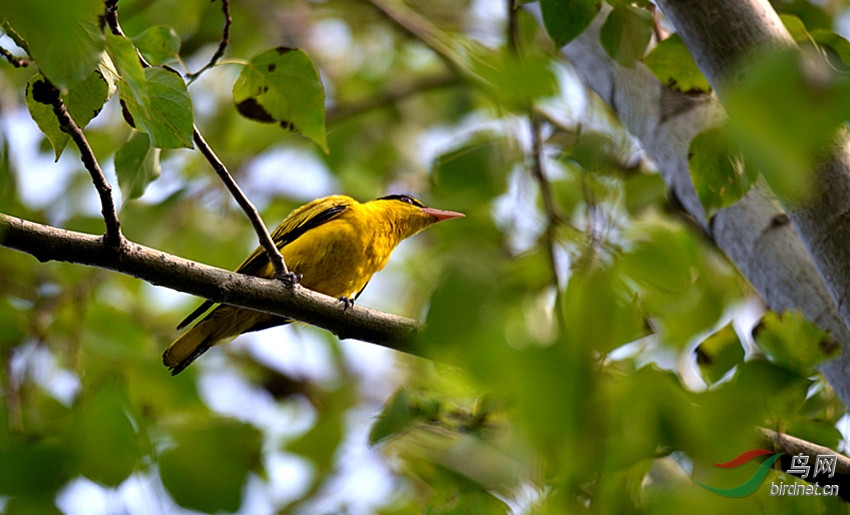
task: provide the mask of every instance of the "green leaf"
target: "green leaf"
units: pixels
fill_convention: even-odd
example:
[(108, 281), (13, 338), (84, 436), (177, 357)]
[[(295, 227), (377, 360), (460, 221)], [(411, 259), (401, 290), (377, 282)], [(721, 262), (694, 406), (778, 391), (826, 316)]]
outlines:
[(116, 36), (109, 34), (106, 40), (106, 48), (107, 52), (115, 66), (119, 76), (123, 79), (122, 84), (125, 88), (129, 88), (136, 98), (136, 102), (141, 103), (148, 103), (147, 92), (144, 68), (139, 60), (135, 47), (132, 41), (123, 36)]
[(759, 323), (753, 330), (753, 336), (759, 347), (778, 365), (790, 370), (796, 371), (802, 375), (808, 375), (814, 372), (814, 367), (825, 360), (835, 357), (840, 351), (840, 347), (831, 336), (806, 320), (799, 311), (786, 311), (781, 314), (769, 312), (764, 315)]
[(459, 197), (465, 198), (470, 201), (489, 199), (503, 192), (505, 188), (505, 178), (513, 165), (512, 156), (516, 150), (509, 141), (490, 133), (476, 134), (465, 144), (439, 156), (434, 164), (433, 179), (439, 191)]
[(159, 148), (193, 148), (193, 119), (191, 99), (185, 84), (179, 74), (171, 70), (163, 68), (144, 68), (145, 81), (142, 95), (136, 95), (135, 88), (119, 88), (120, 96), (136, 127), (150, 136), (152, 146)]
[(566, 325), (569, 333), (577, 344), (604, 352), (608, 352), (621, 345), (638, 339), (648, 334), (643, 315), (638, 305), (632, 301), (625, 286), (613, 270), (586, 270), (571, 277), (564, 296), (566, 305)]
[(410, 400), (406, 390), (402, 388), (395, 393), (392, 398), (388, 401), (379, 415), (373, 424), (369, 436), (369, 444), (374, 445), (386, 438), (397, 434), (415, 422), (416, 418), (411, 412), (410, 407)]
[(233, 87), (232, 94), (238, 111), (247, 118), (265, 123), (279, 123), (282, 127), (296, 131), (315, 142), (327, 153), (328, 149), (325, 128), (324, 89), (316, 69), (308, 55), (303, 50), (279, 47), (258, 54), (243, 69)]
[(850, 82), (846, 77), (838, 75), (823, 61), (804, 57), (799, 51), (790, 50), (763, 55), (748, 67), (741, 82), (725, 95), (725, 106), (729, 115), (726, 133), (731, 144), (743, 152), (747, 162), (756, 165), (777, 195), (785, 201), (798, 202), (806, 199), (812, 180), (812, 174), (822, 154), (832, 142), (839, 128), (845, 120), (850, 119)]
[(567, 44), (582, 33), (591, 23), (599, 11), (600, 7), (600, 2), (593, 0), (540, 0), (541, 8), (544, 25), (550, 36), (559, 48)]
[(174, 431), (175, 446), (162, 453), (159, 462), (160, 473), (164, 485), (174, 500), (183, 507), (207, 513), (214, 513), (223, 511), (234, 512), (240, 507), (243, 491), (249, 472), (259, 469), (262, 442), (261, 433), (253, 426), (234, 420), (220, 418), (190, 423)]
[(758, 171), (752, 166), (747, 166), (741, 154), (733, 151), (730, 147), (722, 129), (711, 129), (696, 135), (689, 146), (689, 168), (695, 189), (708, 217), (737, 201), (747, 193), (758, 177)]
[(38, 498), (53, 497), (59, 489), (71, 476), (69, 469), (70, 457), (67, 449), (54, 441), (50, 442), (43, 440), (35, 442), (23, 442), (10, 448), (0, 449), (0, 495), (16, 497), (33, 497)]
[[(83, 128), (98, 114), (110, 95), (110, 88), (102, 73), (98, 70), (93, 72), (84, 80), (74, 85), (62, 98), (70, 116), (79, 127)], [(55, 159), (58, 160), (71, 137), (61, 130), (55, 114), (51, 106), (39, 102), (33, 98), (33, 91), (44, 78), (41, 74), (36, 74), (27, 82), (26, 103), (31, 116), (41, 130), (45, 134), (54, 150)]]
[(513, 52), (505, 48), (494, 50), (479, 47), (470, 52), (470, 68), (476, 76), (480, 77), (488, 88), (493, 98), (497, 99), (501, 105), (517, 110), (527, 111), (536, 100), (556, 95), (558, 91), (557, 83), (550, 58), (542, 53), (533, 53), (519, 57)]
[(654, 23), (652, 15), (648, 10), (631, 6), (627, 4), (617, 4), (609, 14), (605, 22), (600, 29), (600, 42), (610, 57), (623, 66), (633, 67), (636, 61), (643, 56), (652, 35)]
[(850, 41), (832, 31), (821, 29), (811, 30), (811, 36), (830, 60), (833, 65), (846, 72), (850, 67)]
[(36, 62), (41, 73), (62, 90), (66, 90), (85, 78), (96, 68), (104, 45), (104, 39), (99, 27), (99, 18), (103, 13), (103, 0), (78, 0), (70, 1), (38, 0), (7, 0), (3, 3), (1, 16), (26, 40), (29, 54)]
[(148, 135), (138, 131), (134, 131), (129, 140), (119, 148), (115, 155), (115, 170), (124, 201), (140, 197), (144, 192), (148, 184), (159, 177), (161, 170), (159, 160), (160, 150), (150, 146), (150, 139)]
[(129, 417), (129, 403), (122, 385), (113, 384), (94, 391), (85, 392), (89, 395), (79, 400), (80, 405), (75, 408), (68, 427), (67, 438), (78, 468), (83, 475), (102, 484), (115, 487), (124, 481), (133, 471), (140, 453), (139, 438)]
[(329, 394), (317, 421), (309, 431), (300, 437), (287, 443), (286, 449), (311, 460), (319, 473), (324, 473), (331, 469), (337, 448), (342, 441), (344, 433), (345, 414), (351, 403), (351, 392), (340, 389)]
[(703, 340), (695, 350), (698, 365), (706, 382), (712, 384), (718, 381), (735, 366), (743, 362), (744, 356), (744, 349), (732, 324), (730, 323)]
[(687, 93), (706, 93), (711, 91), (711, 87), (678, 34), (673, 34), (652, 49), (642, 60), (659, 81), (676, 91)]
[(179, 53), (181, 46), (181, 40), (176, 31), (171, 27), (159, 25), (155, 26), (149, 28), (133, 39), (135, 45), (149, 63), (153, 65), (159, 65), (179, 58)]

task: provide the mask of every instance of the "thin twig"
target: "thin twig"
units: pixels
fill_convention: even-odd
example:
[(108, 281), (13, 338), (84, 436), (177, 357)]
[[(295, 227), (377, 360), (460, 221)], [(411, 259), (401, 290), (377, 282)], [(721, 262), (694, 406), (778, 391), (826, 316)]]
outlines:
[(208, 63), (196, 72), (187, 74), (188, 82), (190, 84), (196, 80), (203, 72), (215, 66), (217, 62), (223, 55), (229, 43), (230, 29), (232, 21), (229, 4), (229, 0), (222, 0), (222, 11), (224, 16), (225, 22), (222, 32), (222, 36), (220, 42), (216, 51), (213, 55)]
[(268, 255), (275, 273), (275, 277), (284, 281), (290, 286), (294, 285), (296, 281), (287, 268), (280, 252), (264, 224), (256, 208), (242, 191), (225, 166), (206, 142), (197, 127), (194, 125), (194, 141), (200, 151), (211, 165), (216, 173), (234, 198), (246, 214), (258, 235), (260, 244)]
[(120, 225), (112, 196), (112, 189), (105, 177), (89, 144), (83, 132), (70, 116), (60, 95), (60, 91), (44, 77), (32, 84), (32, 96), (38, 102), (51, 106), (60, 126), (61, 130), (69, 135), (79, 149), (82, 161), (86, 169), (90, 173), (92, 180), (100, 199), (105, 228), (104, 242), (111, 248), (119, 248), (123, 238), (121, 234)]
[[(193, 139), (199, 150), (209, 163), (247, 216), (257, 234), (260, 245), (266, 252), (273, 267), (275, 278), (282, 280), (287, 286), (292, 287), (297, 283), (297, 278), (288, 271), (282, 256), (260, 216), (258, 211), (242, 191), (225, 166), (204, 139), (197, 125), (193, 125)], [(118, 20), (117, 9), (117, 0), (106, 0), (105, 21), (114, 35), (124, 35)], [(139, 53), (139, 60), (146, 69), (151, 66)], [(227, 15), (229, 21), (229, 3)], [(226, 32), (229, 34), (229, 24)]]
[(459, 85), (460, 81), (455, 74), (446, 73), (424, 78), (418, 81), (402, 85), (390, 90), (385, 91), (380, 94), (358, 102), (337, 105), (327, 110), (326, 115), (326, 123), (331, 124), (344, 119), (362, 114), (369, 111), (387, 106), (393, 105), (411, 96), (430, 90)]
[(0, 47), (0, 54), (11, 64), (16, 68), (26, 67), (30, 64), (31, 60), (29, 58), (16, 56), (7, 49), (3, 47)]
[(439, 57), (445, 62), (448, 67), (460, 75), (469, 78), (476, 78), (471, 76), (461, 55), (442, 40), (440, 31), (426, 19), (402, 3), (395, 0), (370, 0), (371, 4), (375, 6), (381, 13), (403, 30), (424, 43)]
[(280, 282), (237, 273), (191, 261), (125, 240), (120, 255), (105, 245), (102, 239), (93, 235), (70, 231), (31, 222), (0, 213), (0, 246), (14, 249), (27, 253), (44, 262), (53, 260), (96, 267), (114, 271), (144, 280), (151, 284), (203, 297), (214, 301), (290, 318), (323, 328), (335, 334), (341, 339), (357, 339), (415, 355), (423, 355), (415, 343), (424, 326), (418, 321), (354, 305), (344, 310), (337, 299), (303, 288), (280, 288)]

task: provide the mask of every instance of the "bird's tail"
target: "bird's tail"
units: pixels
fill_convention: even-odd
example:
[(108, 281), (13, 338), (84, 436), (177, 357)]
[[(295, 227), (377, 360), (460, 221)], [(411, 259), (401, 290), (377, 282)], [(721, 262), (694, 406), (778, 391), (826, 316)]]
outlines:
[(231, 341), (248, 327), (256, 322), (256, 318), (265, 316), (260, 313), (224, 305), (219, 305), (204, 318), (176, 339), (163, 354), (163, 362), (170, 370), (173, 375), (177, 375), (211, 347)]
[(209, 319), (204, 319), (176, 339), (172, 343), (163, 354), (163, 364), (169, 368), (173, 376), (179, 373), (210, 348), (223, 340), (226, 336), (218, 334), (218, 327)]
[(289, 319), (231, 306), (221, 305), (212, 311), (203, 319), (172, 342), (163, 355), (163, 362), (174, 376), (179, 373), (210, 348), (217, 345), (229, 342), (241, 333), (259, 330), (283, 324), (290, 323)]

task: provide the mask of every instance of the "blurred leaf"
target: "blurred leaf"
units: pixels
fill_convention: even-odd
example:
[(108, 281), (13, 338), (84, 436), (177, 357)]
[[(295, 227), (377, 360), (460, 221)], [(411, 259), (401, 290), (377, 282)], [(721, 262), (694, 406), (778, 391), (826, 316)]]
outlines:
[(119, 148), (114, 157), (116, 174), (118, 179), (124, 201), (140, 197), (144, 192), (148, 184), (159, 177), (161, 170), (159, 160), (159, 149), (151, 147), (148, 134), (134, 130), (129, 140)]
[(113, 487), (122, 483), (134, 470), (140, 453), (139, 436), (134, 428), (135, 421), (131, 421), (128, 400), (121, 384), (113, 382), (78, 400), (79, 404), (73, 411), (67, 432), (69, 447), (73, 451), (80, 473), (96, 482)]
[(814, 372), (815, 366), (824, 361), (836, 356), (840, 351), (838, 343), (827, 333), (821, 330), (804, 318), (802, 314), (796, 311), (785, 311), (781, 315), (774, 312), (769, 312), (764, 315), (759, 323), (753, 330), (753, 336), (760, 348), (771, 357), (774, 362), (780, 366), (796, 371), (802, 375), (808, 375)]
[[(110, 95), (109, 86), (100, 71), (94, 71), (83, 80), (72, 87), (67, 94), (62, 95), (62, 99), (70, 116), (79, 127), (83, 128), (98, 114)], [(44, 81), (42, 74), (36, 74), (28, 81), (26, 102), (31, 116), (48, 139), (53, 147), (56, 160), (58, 160), (71, 137), (61, 130), (58, 121), (51, 106), (39, 102), (33, 98), (33, 88), (37, 87), (37, 83)]]
[(173, 430), (175, 446), (163, 452), (159, 460), (159, 469), (164, 486), (175, 501), (183, 507), (209, 513), (225, 511), (234, 512), (240, 507), (244, 488), (250, 472), (255, 471), (260, 467), (261, 435), (257, 429), (247, 424), (230, 419), (215, 418), (190, 422)]
[(736, 202), (748, 192), (758, 177), (758, 171), (752, 166), (747, 166), (742, 155), (731, 148), (722, 129), (710, 129), (696, 135), (690, 143), (688, 157), (690, 173), (698, 196), (706, 212), (706, 216), (710, 217), (718, 211)]
[[(434, 164), (433, 179), (436, 189), (447, 197), (464, 199), (465, 205), (472, 205), (485, 199), (491, 198), (503, 192), (506, 186), (506, 177), (513, 165), (513, 158), (519, 156), (511, 141), (490, 133), (482, 133), (474, 136), (463, 144), (439, 156)], [(465, 206), (457, 206), (458, 210)]]
[(540, 51), (518, 57), (516, 53), (506, 48), (491, 50), (481, 47), (476, 47), (470, 53), (470, 70), (486, 84), (491, 95), (507, 108), (526, 111), (539, 99), (553, 96), (558, 92), (557, 83), (550, 57)]
[(600, 30), (600, 42), (609, 56), (623, 66), (633, 67), (636, 61), (643, 56), (652, 36), (654, 24), (652, 15), (648, 10), (636, 7), (623, 3), (617, 3), (609, 14)]
[(132, 40), (136, 46), (148, 62), (153, 65), (163, 64), (179, 58), (179, 54), (181, 45), (181, 40), (179, 36), (173, 28), (160, 25), (151, 27), (146, 30)]
[(410, 410), (410, 400), (405, 389), (401, 388), (395, 393), (385, 405), (373, 424), (369, 434), (369, 444), (374, 445), (386, 438), (390, 437), (400, 432), (411, 425), (417, 419), (412, 414)]
[(0, 495), (15, 497), (38, 498), (53, 497), (65, 481), (71, 478), (71, 465), (69, 450), (55, 441), (42, 440), (33, 442), (21, 443), (13, 447), (0, 449)]
[(767, 54), (754, 61), (738, 86), (728, 92), (725, 105), (730, 116), (726, 129), (730, 143), (744, 153), (747, 163), (753, 162), (779, 197), (789, 201), (801, 201), (806, 198), (818, 157), (831, 143), (841, 123), (850, 117), (850, 81), (843, 77), (837, 77), (827, 64), (797, 51), (786, 51)]
[(319, 417), (314, 426), (305, 434), (298, 438), (287, 443), (285, 449), (309, 459), (315, 464), (317, 471), (321, 474), (329, 470), (333, 464), (334, 457), (344, 435), (345, 413), (351, 402), (350, 392), (338, 390), (328, 394), (320, 412)]
[(695, 350), (697, 363), (704, 379), (709, 384), (716, 383), (722, 378), (734, 367), (743, 362), (744, 356), (744, 349), (732, 324), (731, 322), (702, 341)]
[(637, 216), (650, 207), (662, 205), (667, 198), (668, 192), (666, 184), (660, 174), (656, 173), (638, 173), (624, 181), (625, 207), (628, 212), (631, 216)]
[(78, 83), (91, 73), (97, 66), (104, 43), (103, 35), (99, 29), (99, 18), (103, 13), (103, 2), (99, 0), (79, 0), (68, 2), (56, 2), (52, 0), (8, 0), (4, 2), (2, 15), (27, 42), (29, 54), (33, 57), (39, 69), (51, 82), (64, 91)]
[(571, 277), (564, 296), (566, 307), (566, 322), (567, 330), (576, 344), (606, 353), (621, 345), (646, 336), (648, 332), (642, 313), (637, 304), (630, 299), (627, 289), (613, 270), (583, 270)]
[(577, 37), (589, 26), (599, 11), (600, 3), (594, 0), (540, 0), (541, 8), (544, 26), (558, 48), (562, 47)]
[(239, 112), (247, 118), (265, 123), (278, 123), (284, 128), (294, 130), (315, 142), (327, 153), (328, 149), (325, 128), (324, 89), (317, 71), (308, 55), (303, 50), (279, 47), (258, 54), (243, 69), (233, 87), (233, 99)]
[(649, 68), (659, 81), (675, 91), (691, 94), (700, 93), (707, 93), (711, 91), (709, 83), (696, 64), (690, 53), (679, 36), (674, 33), (654, 47), (641, 61)]
[(810, 32), (811, 36), (819, 46), (821, 50), (832, 65), (846, 73), (850, 66), (850, 41), (830, 30), (817, 29)]

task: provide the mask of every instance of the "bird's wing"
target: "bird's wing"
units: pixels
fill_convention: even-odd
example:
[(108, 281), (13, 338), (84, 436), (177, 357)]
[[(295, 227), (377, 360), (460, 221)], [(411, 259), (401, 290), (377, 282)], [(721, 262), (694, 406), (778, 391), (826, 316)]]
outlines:
[[(278, 249), (282, 250), (284, 246), (295, 240), (306, 232), (340, 216), (345, 210), (349, 208), (350, 202), (343, 197), (329, 197), (308, 204), (297, 209), (286, 218), (273, 232), (271, 236)], [(258, 271), (266, 267), (269, 262), (268, 256), (262, 247), (257, 247), (242, 263), (235, 271), (247, 275), (257, 275)], [(177, 326), (178, 331), (191, 323), (216, 303), (207, 299)]]

